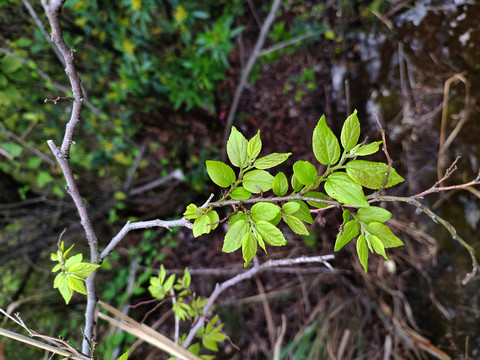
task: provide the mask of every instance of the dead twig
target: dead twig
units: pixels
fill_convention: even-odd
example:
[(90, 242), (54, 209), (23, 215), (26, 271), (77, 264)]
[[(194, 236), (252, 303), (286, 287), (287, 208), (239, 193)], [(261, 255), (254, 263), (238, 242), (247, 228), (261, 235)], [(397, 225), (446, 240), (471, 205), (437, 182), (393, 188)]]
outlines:
[(262, 26), (257, 41), (244, 69), (243, 69), (240, 82), (235, 92), (233, 101), (227, 118), (224, 136), (224, 144), (228, 143), (227, 142), (230, 131), (240, 100), (241, 95), (247, 83), (251, 71), (259, 56), (267, 35), (272, 24), (276, 17), (276, 13), (280, 6), (282, 0), (273, 0), (273, 3), (265, 21)]

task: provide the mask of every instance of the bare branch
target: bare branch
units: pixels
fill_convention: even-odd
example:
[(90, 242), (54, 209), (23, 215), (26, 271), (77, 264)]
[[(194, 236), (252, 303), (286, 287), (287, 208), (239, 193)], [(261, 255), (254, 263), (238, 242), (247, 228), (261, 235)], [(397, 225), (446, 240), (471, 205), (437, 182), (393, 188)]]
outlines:
[(290, 266), (298, 264), (315, 263), (322, 263), (327, 266), (329, 260), (334, 260), (334, 255), (332, 254), (320, 256), (308, 257), (303, 256), (298, 258), (290, 259), (270, 260), (260, 265), (255, 264), (251, 269), (236, 276), (220, 284), (217, 284), (214, 291), (213, 291), (203, 309), (202, 315), (189, 332), (182, 346), (186, 349), (190, 345), (195, 335), (204, 323), (211, 308), (220, 294), (228, 288), (235, 285), (241, 281), (249, 279), (254, 276), (254, 275), (271, 268), (286, 266)]
[[(51, 139), (47, 142), (54, 155), (59, 163), (67, 183), (67, 190), (74, 202), (78, 210), (82, 225), (84, 229), (90, 249), (91, 264), (99, 264), (101, 260), (98, 248), (98, 239), (91, 223), (87, 208), (81, 196), (75, 181), (72, 170), (69, 163), (69, 153), (73, 140), (74, 131), (80, 119), (83, 100), (83, 94), (79, 78), (77, 74), (74, 62), (75, 58), (75, 51), (70, 49), (66, 44), (63, 38), (59, 15), (66, 0), (42, 0), (42, 4), (49, 21), (51, 28), (51, 40), (56, 46), (63, 57), (65, 64), (65, 71), (70, 81), (73, 95), (73, 105), (70, 119), (67, 124), (65, 134), (60, 148)], [(82, 349), (84, 353), (90, 354), (91, 350), (90, 346), (93, 342), (94, 316), (95, 305), (97, 301), (95, 283), (96, 272), (94, 272), (86, 279), (87, 303), (85, 314), (85, 322), (84, 339)]]
[(138, 187), (134, 188), (127, 193), (131, 196), (136, 195), (153, 189), (162, 185), (172, 180), (177, 180), (182, 181), (184, 180), (184, 176), (182, 171), (178, 169), (177, 169), (166, 176), (155, 180), (151, 182)]
[(165, 221), (157, 219), (156, 220), (133, 222), (135, 223), (127, 222), (117, 235), (114, 237), (100, 255), (100, 259), (103, 260), (108, 256), (123, 238), (132, 230), (145, 229), (155, 227), (162, 227), (170, 230), (173, 227), (178, 227), (176, 226), (186, 227), (192, 230), (193, 226), (187, 219), (183, 218), (182, 219)]
[(466, 275), (462, 281), (463, 286), (473, 279), (475, 275), (480, 269), (480, 267), (475, 257), (475, 249), (471, 246), (459, 235), (454, 227), (447, 221), (433, 212), (430, 208), (424, 205), (417, 200), (415, 196), (409, 197), (388, 196), (384, 196), (378, 195), (370, 202), (377, 201), (386, 201), (405, 202), (415, 207), (427, 215), (436, 223), (443, 225), (450, 234), (453, 240), (457, 240), (468, 252), (471, 258), (472, 264), (472, 271)]

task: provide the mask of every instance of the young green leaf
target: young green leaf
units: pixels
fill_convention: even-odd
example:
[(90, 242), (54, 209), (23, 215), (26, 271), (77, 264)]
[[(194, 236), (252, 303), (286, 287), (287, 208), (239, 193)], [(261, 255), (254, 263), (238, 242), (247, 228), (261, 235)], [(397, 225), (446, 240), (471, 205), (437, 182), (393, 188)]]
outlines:
[(221, 187), (228, 187), (234, 182), (236, 177), (234, 172), (232, 168), (228, 165), (220, 161), (214, 161), (208, 160), (206, 162), (207, 172), (212, 181), (217, 185)]
[(363, 192), (362, 186), (353, 181), (346, 173), (342, 172), (336, 172), (329, 175), (326, 181), (325, 186), (325, 190), (329, 196), (343, 204), (360, 207), (367, 207), (370, 205), (367, 201)]
[(280, 211), (280, 207), (272, 203), (260, 202), (255, 204), (254, 204), (251, 209), (252, 217), (255, 222), (259, 220), (269, 221), (275, 218)]
[(82, 263), (77, 263), (68, 268), (68, 271), (72, 274), (81, 278), (86, 278), (98, 268), (101, 266), (89, 263), (81, 262)]
[(378, 237), (374, 235), (370, 235), (370, 237), (367, 233), (366, 237), (371, 244), (375, 252), (381, 255), (387, 260), (388, 260), (388, 257), (386, 255), (384, 246), (382, 242)]
[(201, 215), (201, 216), (197, 218), (194, 222), (193, 227), (193, 233), (194, 237), (197, 237), (203, 234), (209, 233), (210, 231), (209, 227), (206, 225), (208, 224), (210, 220), (208, 216), (206, 215)]
[(61, 273), (57, 276), (58, 278), (59, 279), (54, 282), (54, 287), (58, 288), (67, 305), (70, 301), (73, 295), (74, 290), (70, 287), (68, 281), (68, 276), (65, 274)]
[(80, 254), (75, 255), (69, 258), (65, 263), (65, 267), (68, 269), (70, 269), (72, 266), (81, 262), (83, 258), (83, 256), (80, 252)]
[(287, 214), (292, 214), (296, 212), (300, 209), (300, 203), (296, 201), (289, 201), (282, 206), (282, 211)]
[(288, 182), (286, 176), (283, 172), (279, 172), (274, 178), (272, 183), (273, 191), (276, 195), (281, 196), (285, 195), (287, 193), (288, 189)]
[(257, 239), (252, 235), (250, 231), (248, 231), (244, 236), (242, 240), (242, 254), (244, 261), (244, 267), (246, 268), (255, 255), (257, 251)]
[(282, 163), (286, 160), (287, 160), (291, 153), (273, 153), (257, 159), (256, 159), (254, 163), (254, 167), (258, 169), (268, 169), (276, 166)]
[(355, 153), (356, 156), (363, 156), (370, 155), (376, 153), (379, 149), (379, 145), (382, 144), (383, 141), (379, 141), (364, 145), (363, 145), (356, 150)]
[(310, 210), (305, 202), (299, 200), (295, 200), (292, 202), (296, 202), (300, 205), (299, 210), (293, 213), (292, 215), (309, 224), (313, 224), (313, 219), (311, 215)]
[(342, 230), (338, 233), (335, 244), (334, 251), (338, 251), (349, 242), (359, 234), (359, 226), (356, 220), (352, 220), (348, 222), (343, 226)]
[(233, 125), (231, 131), (229, 138), (227, 142), (227, 154), (230, 161), (233, 165), (237, 167), (242, 168), (246, 167), (248, 163), (248, 155), (247, 151), (248, 143), (244, 135), (239, 132)]
[(243, 180), (243, 187), (248, 191), (252, 193), (259, 193), (267, 191), (271, 189), (273, 181), (273, 176), (267, 172), (263, 170), (255, 170), (248, 172), (244, 175)]
[(165, 294), (171, 289), (175, 281), (175, 274), (171, 274), (168, 279), (164, 282), (162, 286)]
[(379, 207), (373, 206), (369, 206), (371, 207), (364, 208), (360, 208), (357, 213), (359, 219), (363, 222), (367, 224), (373, 222), (378, 222), (382, 223), (387, 221), (388, 220), (392, 217), (392, 214), (387, 210)]
[[(381, 188), (385, 180), (388, 169), (388, 165), (384, 163), (361, 160), (352, 160), (346, 164), (346, 170), (349, 176), (359, 184), (367, 188), (376, 190)], [(389, 174), (388, 182), (386, 187), (390, 187), (404, 181), (404, 180), (392, 167)]]
[(273, 246), (282, 246), (286, 244), (286, 240), (281, 231), (277, 227), (266, 221), (261, 220), (256, 223), (256, 228), (259, 234), (262, 236), (263, 240)]
[(291, 184), (294, 191), (297, 192), (301, 190), (304, 186), (303, 184), (299, 182), (297, 178), (296, 178), (294, 174), (293, 173), (291, 180)]
[(343, 222), (346, 223), (349, 221), (350, 221), (350, 216), (351, 214), (349, 210), (347, 209), (345, 209), (342, 214)]
[(51, 269), (53, 270), (50, 270), (54, 273), (58, 271), (62, 268), (62, 264), (58, 263)]
[(339, 161), (340, 155), (340, 148), (338, 140), (334, 134), (326, 124), (325, 116), (323, 115), (314, 129), (312, 142), (313, 150), (316, 159), (322, 164), (327, 165), (332, 165)]
[(358, 236), (357, 241), (357, 253), (359, 260), (363, 267), (365, 271), (365, 273), (367, 273), (368, 263), (368, 249), (367, 247), (365, 238), (363, 234), (362, 234)]
[(129, 351), (127, 351), (124, 353), (118, 358), (115, 360), (128, 360)]
[(285, 215), (284, 214), (283, 219), (294, 233), (301, 235), (309, 235), (309, 232), (306, 227), (301, 220), (296, 217), (292, 215)]
[(354, 111), (346, 120), (343, 125), (341, 132), (341, 143), (345, 151), (350, 151), (356, 146), (360, 136), (360, 124), (357, 115), (357, 110)]
[(230, 197), (235, 200), (242, 200), (249, 199), (251, 195), (251, 193), (244, 188), (240, 186), (238, 186), (231, 192)]
[(214, 210), (209, 212), (205, 215), (207, 215), (209, 219), (208, 224), (210, 224), (210, 228), (209, 231), (216, 229), (218, 225), (219, 220), (219, 216), (217, 212)]
[[(316, 198), (324, 200), (328, 200), (327, 196), (320, 192), (310, 191), (304, 194), (305, 197)], [(311, 201), (307, 201), (308, 204), (313, 207), (318, 208), (324, 208), (328, 206), (329, 206), (329, 204), (318, 202)]]
[(314, 165), (307, 161), (297, 161), (293, 166), (294, 175), (297, 180), (304, 185), (310, 185), (318, 178), (318, 174), (317, 170)]
[(249, 226), (245, 220), (239, 219), (232, 225), (225, 236), (222, 251), (226, 253), (234, 252), (242, 246), (242, 240), (246, 233), (250, 232)]
[(198, 207), (194, 204), (192, 203), (187, 206), (186, 210), (183, 214), (185, 218), (190, 219), (194, 219), (197, 217), (198, 211)]
[(230, 227), (233, 226), (234, 223), (239, 220), (247, 221), (247, 217), (245, 213), (241, 211), (235, 213), (230, 217), (229, 222)]
[(248, 157), (251, 159), (255, 159), (259, 154), (261, 150), (262, 146), (262, 142), (260, 136), (260, 130), (258, 130), (256, 135), (253, 137), (248, 141), (247, 150)]
[(369, 233), (376, 236), (380, 239), (383, 244), (385, 248), (391, 248), (400, 246), (404, 245), (402, 241), (396, 236), (392, 232), (387, 226), (381, 223), (377, 222), (373, 222), (368, 224), (367, 224), (366, 228)]
[(87, 293), (83, 280), (73, 277), (69, 276), (68, 279), (68, 284), (73, 290), (85, 295), (87, 295)]

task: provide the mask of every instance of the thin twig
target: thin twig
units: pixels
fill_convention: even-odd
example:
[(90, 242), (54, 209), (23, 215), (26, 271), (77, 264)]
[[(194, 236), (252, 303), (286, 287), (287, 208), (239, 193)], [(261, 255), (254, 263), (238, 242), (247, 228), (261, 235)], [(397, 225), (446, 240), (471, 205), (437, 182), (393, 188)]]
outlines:
[(155, 180), (153, 181), (138, 187), (134, 188), (127, 193), (131, 196), (136, 195), (151, 190), (164, 184), (172, 180), (184, 181), (184, 176), (182, 171), (178, 169), (177, 169), (166, 176)]
[(281, 4), (281, 0), (273, 0), (273, 2), (269, 13), (261, 28), (259, 36), (245, 68), (242, 72), (240, 82), (235, 92), (234, 97), (226, 123), (224, 135), (224, 145), (227, 142), (230, 131), (240, 100), (241, 95), (247, 83), (249, 75), (259, 56), (267, 35), (272, 24), (276, 17), (276, 13)]
[[(446, 151), (451, 143), (458, 133), (468, 118), (470, 97), (469, 82), (465, 79), (466, 71), (453, 76), (446, 80), (444, 87), (442, 116), (440, 134), (439, 148), (438, 152), (437, 173), (438, 179), (441, 179), (444, 164)], [(447, 123), (448, 105), (450, 88), (451, 84), (458, 80), (459, 80), (465, 85), (465, 101), (462, 119), (458, 124), (450, 136), (445, 141), (446, 135), (445, 137)]]
[(158, 219), (154, 220), (134, 222), (127, 222), (124, 226), (110, 242), (107, 246), (102, 252), (99, 257), (102, 262), (113, 250), (118, 244), (131, 230), (146, 229), (154, 227), (162, 227), (170, 230), (173, 227), (186, 227), (192, 230), (193, 226), (187, 219), (184, 218), (176, 220), (171, 220), (167, 221)]
[(457, 240), (467, 251), (471, 257), (472, 265), (472, 271), (467, 274), (462, 281), (463, 286), (464, 285), (471, 281), (479, 270), (479, 265), (475, 257), (475, 249), (471, 246), (459, 235), (454, 227), (447, 221), (433, 212), (430, 208), (424, 205), (417, 200), (414, 196), (410, 197), (386, 196), (377, 195), (374, 199), (369, 201), (387, 201), (404, 202), (414, 206), (422, 212), (429, 216), (435, 223), (438, 223), (445, 227), (445, 228), (450, 234), (453, 240)]
[(286, 325), (286, 315), (282, 313), (281, 319), (282, 317), (282, 323), (280, 332), (274, 347), (273, 358), (275, 360), (280, 360), (280, 356), (281, 348), (284, 336), (285, 336), (287, 326)]
[(319, 31), (311, 32), (312, 33), (307, 33), (286, 41), (278, 43), (261, 51), (259, 55), (259, 57), (264, 56), (276, 51), (307, 39), (309, 38), (318, 36), (324, 33), (324, 29)]
[(271, 268), (286, 266), (290, 266), (298, 264), (315, 263), (319, 263), (328, 264), (328, 261), (334, 259), (334, 254), (329, 255), (309, 257), (302, 257), (291, 259), (270, 260), (260, 265), (254, 265), (251, 269), (232, 278), (220, 284), (217, 284), (214, 291), (213, 291), (203, 309), (203, 312), (196, 324), (190, 330), (182, 346), (186, 349), (190, 345), (195, 335), (201, 327), (202, 327), (211, 308), (220, 294), (228, 288), (235, 285), (241, 281), (249, 279), (256, 274)]
[(30, 15), (36, 24), (41, 33), (52, 49), (63, 66), (65, 66), (65, 61), (62, 55), (52, 41), (45, 28), (42, 22), (32, 6), (31, 5), (28, 0), (22, 0), (22, 1), (24, 5), (27, 9), (30, 14)]

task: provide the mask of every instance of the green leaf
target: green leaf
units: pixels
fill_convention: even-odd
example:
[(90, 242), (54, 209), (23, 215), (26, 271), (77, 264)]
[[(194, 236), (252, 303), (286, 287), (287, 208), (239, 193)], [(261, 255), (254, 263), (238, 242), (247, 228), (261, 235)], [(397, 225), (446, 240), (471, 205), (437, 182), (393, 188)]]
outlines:
[(370, 237), (367, 233), (366, 238), (371, 244), (375, 252), (381, 255), (387, 260), (388, 260), (388, 257), (386, 255), (384, 246), (382, 242), (378, 237), (374, 235), (370, 235)]
[(391, 248), (401, 246), (405, 244), (396, 236), (392, 232), (387, 226), (381, 223), (377, 222), (373, 222), (368, 224), (367, 224), (366, 228), (369, 233), (376, 236), (380, 239), (383, 244), (385, 248)]
[(192, 203), (187, 206), (186, 210), (183, 214), (185, 218), (190, 219), (195, 219), (198, 215), (198, 207), (194, 204)]
[(238, 186), (231, 192), (230, 197), (233, 199), (238, 200), (242, 200), (249, 199), (251, 195), (251, 193), (241, 186)]
[(210, 231), (209, 227), (206, 225), (208, 224), (210, 220), (208, 216), (204, 214), (199, 217), (194, 221), (193, 228), (193, 233), (194, 237), (197, 237), (203, 234), (209, 233)]
[(286, 240), (281, 231), (277, 227), (266, 221), (261, 220), (256, 223), (256, 228), (258, 232), (262, 237), (264, 241), (274, 246), (282, 246), (286, 244)]
[(247, 166), (248, 162), (248, 158), (247, 149), (248, 143), (245, 137), (233, 126), (232, 127), (231, 132), (229, 138), (227, 142), (227, 154), (231, 163), (236, 167), (243, 168)]
[(267, 172), (263, 170), (254, 170), (245, 174), (243, 178), (243, 187), (248, 191), (252, 193), (259, 193), (267, 191), (271, 189), (273, 181), (273, 176)]
[(176, 276), (174, 275), (176, 274), (171, 274), (162, 286), (165, 293), (166, 294), (172, 287), (175, 281)]
[(383, 141), (377, 141), (360, 147), (355, 151), (355, 155), (358, 156), (363, 156), (370, 155), (376, 153), (379, 149), (379, 145), (382, 144)]
[(276, 195), (281, 196), (285, 195), (287, 193), (288, 189), (288, 182), (286, 176), (283, 172), (279, 172), (274, 178), (272, 183), (273, 191)]
[(300, 203), (296, 201), (289, 201), (282, 206), (282, 211), (287, 214), (292, 214), (296, 212), (300, 209)]
[(41, 188), (45, 186), (47, 184), (53, 181), (53, 177), (51, 176), (49, 172), (45, 171), (39, 171), (37, 175), (37, 186)]
[[(327, 196), (324, 194), (320, 192), (309, 191), (303, 195), (306, 197), (316, 198), (324, 200), (328, 200)], [(328, 206), (329, 206), (329, 204), (318, 202), (311, 201), (307, 201), (308, 204), (313, 207), (318, 208), (324, 208)]]
[(245, 213), (241, 211), (240, 211), (236, 213), (232, 214), (229, 220), (229, 225), (232, 226), (233, 226), (234, 223), (239, 220), (247, 221), (247, 217)]
[(338, 234), (336, 240), (335, 244), (334, 251), (338, 251), (349, 242), (359, 234), (359, 226), (357, 221), (355, 220), (351, 220), (346, 223)]
[[(352, 160), (346, 164), (346, 170), (349, 176), (359, 184), (367, 188), (376, 190), (381, 188), (385, 180), (385, 177), (388, 170), (388, 165), (384, 163), (361, 160)], [(389, 174), (388, 182), (386, 187), (390, 187), (404, 181), (404, 180), (392, 167)]]
[(101, 266), (99, 265), (82, 262), (75, 264), (68, 269), (68, 271), (74, 275), (75, 275), (82, 278), (86, 278), (98, 268)]
[(365, 272), (366, 273), (367, 273), (368, 263), (368, 249), (367, 247), (365, 238), (363, 234), (362, 234), (358, 236), (357, 241), (357, 254), (360, 262), (364, 268)]
[(273, 153), (257, 159), (256, 159), (254, 163), (254, 167), (258, 169), (268, 169), (276, 166), (282, 163), (286, 160), (287, 160), (291, 153)]
[(303, 184), (299, 182), (295, 175), (292, 175), (291, 182), (292, 187), (295, 192), (297, 192), (301, 190), (304, 186)]
[(269, 221), (275, 218), (280, 211), (280, 207), (275, 204), (271, 203), (264, 202), (260, 202), (255, 204), (254, 204), (251, 209), (252, 217), (255, 222), (259, 220)]
[(300, 200), (294, 200), (294, 202), (298, 203), (300, 206), (299, 210), (292, 214), (293, 215), (303, 221), (309, 224), (313, 224), (313, 219), (311, 215), (310, 210), (305, 202), (304, 202)]
[(0, 61), (0, 68), (4, 74), (9, 74), (13, 73), (17, 70), (21, 67), (22, 67), (22, 63), (18, 60), (14, 58), (9, 56), (4, 56)]
[(129, 351), (126, 351), (126, 352), (121, 355), (121, 356), (116, 359), (118, 360), (128, 360)]
[(23, 147), (15, 143), (7, 142), (3, 143), (2, 142), (1, 146), (4, 150), (14, 157), (15, 157), (19, 156), (22, 152), (23, 151)]
[(350, 220), (350, 214), (351, 214), (349, 210), (347, 209), (345, 209), (342, 214), (343, 222), (346, 223)]
[(325, 186), (325, 190), (328, 195), (334, 199), (344, 204), (353, 206), (362, 207), (367, 207), (370, 205), (367, 201), (363, 192), (362, 186), (353, 181), (346, 173), (342, 172), (336, 172), (329, 175), (326, 181)]
[(222, 251), (226, 253), (234, 252), (242, 246), (242, 241), (245, 234), (250, 232), (249, 226), (245, 220), (239, 219), (232, 225), (225, 236)]
[(83, 280), (73, 277), (68, 277), (68, 285), (69, 285), (71, 289), (85, 295), (87, 295), (87, 293)]
[(261, 150), (262, 146), (262, 142), (260, 136), (260, 130), (258, 130), (256, 135), (253, 137), (248, 141), (247, 150), (248, 157), (251, 159), (255, 159), (259, 154)]
[(75, 255), (71, 257), (66, 261), (65, 266), (68, 270), (74, 265), (81, 262), (83, 258), (83, 256), (80, 252), (80, 254)]
[[(51, 272), (55, 273), (56, 272), (60, 270), (62, 266), (59, 262), (58, 264), (57, 264), (52, 268)], [(53, 255), (55, 254), (50, 254)]]
[(283, 219), (294, 233), (301, 235), (309, 235), (309, 232), (306, 227), (300, 219), (292, 215), (287, 215), (283, 216)]
[(236, 177), (234, 172), (232, 168), (228, 165), (220, 161), (211, 161), (206, 161), (207, 172), (212, 181), (217, 185), (221, 187), (228, 187), (234, 182)]
[(247, 231), (244, 235), (242, 241), (242, 254), (244, 261), (244, 267), (247, 267), (249, 263), (253, 258), (255, 255), (257, 251), (257, 239), (252, 235), (250, 231)]
[(294, 175), (298, 181), (304, 185), (310, 185), (318, 178), (318, 174), (317, 170), (314, 165), (307, 161), (297, 161), (293, 166)]
[(388, 220), (392, 217), (392, 214), (387, 210), (379, 207), (373, 206), (369, 206), (371, 207), (364, 208), (360, 208), (357, 213), (359, 219), (363, 222), (367, 224), (373, 222), (378, 222), (382, 223), (387, 221)]
[(214, 211), (210, 211), (207, 215), (209, 219), (208, 224), (212, 224), (210, 227), (209, 231), (216, 229), (218, 225), (219, 220), (219, 216), (217, 212), (213, 210)]
[(325, 116), (323, 115), (314, 130), (313, 135), (312, 143), (313, 149), (314, 154), (317, 160), (322, 164), (327, 165), (332, 165), (339, 161), (340, 155), (340, 148), (338, 140), (334, 134), (326, 124)]
[(343, 125), (341, 132), (341, 143), (345, 151), (350, 151), (356, 146), (360, 136), (360, 124), (357, 115), (357, 110), (354, 111), (346, 120)]
[(70, 301), (73, 295), (73, 289), (69, 286), (68, 277), (67, 275), (61, 273), (56, 277), (58, 277), (58, 281), (54, 282), (54, 287), (56, 286), (59, 290), (67, 305)]

